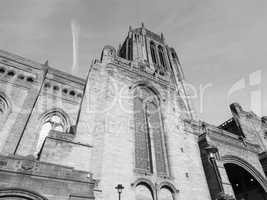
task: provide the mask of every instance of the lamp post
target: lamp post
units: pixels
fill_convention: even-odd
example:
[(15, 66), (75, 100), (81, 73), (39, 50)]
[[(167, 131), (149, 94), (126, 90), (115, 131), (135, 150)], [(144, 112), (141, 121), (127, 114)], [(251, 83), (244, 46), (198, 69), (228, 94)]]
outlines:
[(121, 200), (121, 195), (122, 191), (124, 188), (122, 184), (118, 184), (115, 188), (118, 192), (119, 198), (119, 200)]

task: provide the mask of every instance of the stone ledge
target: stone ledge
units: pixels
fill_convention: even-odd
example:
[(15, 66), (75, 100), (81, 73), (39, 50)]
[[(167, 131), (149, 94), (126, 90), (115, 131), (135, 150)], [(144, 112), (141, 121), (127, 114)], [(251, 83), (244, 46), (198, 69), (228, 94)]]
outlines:
[[(56, 140), (64, 142), (71, 143), (75, 145), (85, 146), (86, 147), (93, 148), (93, 146), (88, 144), (77, 142), (73, 141), (73, 140), (75, 136), (72, 134), (68, 133), (64, 133), (56, 131), (51, 131), (49, 134), (48, 138), (53, 139), (51, 140)], [(63, 136), (65, 135), (70, 135), (68, 136)]]
[(0, 172), (2, 171), (12, 173), (22, 174), (40, 177), (43, 177), (57, 179), (82, 182), (89, 183), (94, 183), (94, 181), (92, 177), (92, 173), (84, 171), (76, 170), (74, 168), (70, 167), (43, 162), (35, 160), (32, 156), (23, 157), (21, 156), (6, 156), (0, 155)]
[(95, 199), (94, 197), (86, 195), (75, 194), (71, 194), (69, 198), (69, 200), (82, 200)]

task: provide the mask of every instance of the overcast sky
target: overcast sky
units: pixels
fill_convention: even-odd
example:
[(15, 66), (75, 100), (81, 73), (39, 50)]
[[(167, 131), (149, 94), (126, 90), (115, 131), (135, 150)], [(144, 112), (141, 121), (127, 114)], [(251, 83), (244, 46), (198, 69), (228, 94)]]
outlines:
[[(148, 0), (34, 0), (0, 0), (0, 48), (5, 50), (42, 63), (48, 59), (50, 66), (83, 77), (87, 72), (90, 62), (94, 57), (99, 58), (104, 45), (109, 44), (117, 47), (124, 39), (127, 33), (129, 25), (133, 27), (139, 26), (143, 21), (148, 29), (157, 33), (163, 32), (168, 44), (176, 49), (181, 60), (187, 81), (194, 85), (198, 96), (194, 100), (194, 106), (198, 113), (199, 118), (206, 121), (218, 125), (230, 117), (229, 102), (239, 102), (247, 110), (254, 109), (255, 113), (267, 115), (266, 75), (267, 59), (267, 0)], [(79, 55), (77, 62), (79, 66), (72, 71), (73, 60), (71, 22), (79, 33), (78, 49)], [(200, 87), (209, 86), (204, 93), (203, 104), (200, 98)]]

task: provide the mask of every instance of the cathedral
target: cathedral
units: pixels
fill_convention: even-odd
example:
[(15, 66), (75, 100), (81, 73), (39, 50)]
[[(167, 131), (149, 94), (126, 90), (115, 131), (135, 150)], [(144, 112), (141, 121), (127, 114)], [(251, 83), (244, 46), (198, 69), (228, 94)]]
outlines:
[(267, 117), (260, 117), (252, 112), (246, 111), (237, 103), (230, 104), (232, 118), (218, 126), (213, 125), (197, 120), (185, 83), (185, 79), (179, 58), (175, 50), (167, 44), (163, 34), (157, 34), (149, 30), (143, 24), (138, 28), (130, 27), (127, 36), (118, 49), (105, 45), (99, 58), (92, 61), (88, 68), (86, 80), (52, 68), (47, 63), (41, 64), (1, 50), (0, 57), (0, 200), (149, 200), (267, 200)]

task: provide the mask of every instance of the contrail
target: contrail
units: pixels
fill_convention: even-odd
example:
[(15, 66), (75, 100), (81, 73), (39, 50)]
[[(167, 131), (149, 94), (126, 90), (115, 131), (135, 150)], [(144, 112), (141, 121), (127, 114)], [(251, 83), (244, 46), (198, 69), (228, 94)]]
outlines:
[(73, 59), (72, 72), (73, 72), (77, 69), (79, 62), (78, 64), (79, 56), (79, 51), (78, 53), (79, 47), (79, 36), (80, 28), (78, 24), (73, 20), (71, 22), (72, 37), (73, 41)]

